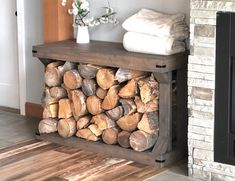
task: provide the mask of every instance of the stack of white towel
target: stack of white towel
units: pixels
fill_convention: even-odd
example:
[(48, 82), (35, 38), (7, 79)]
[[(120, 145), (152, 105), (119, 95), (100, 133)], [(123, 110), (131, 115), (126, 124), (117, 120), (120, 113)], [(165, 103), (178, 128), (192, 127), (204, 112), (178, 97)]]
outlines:
[(122, 26), (128, 32), (124, 35), (123, 44), (125, 49), (129, 51), (143, 53), (165, 55), (169, 55), (185, 51), (185, 44), (184, 40), (188, 38), (189, 31), (188, 27), (185, 22), (185, 14), (180, 14), (170, 15), (157, 12), (147, 9), (141, 9), (138, 13), (125, 20)]

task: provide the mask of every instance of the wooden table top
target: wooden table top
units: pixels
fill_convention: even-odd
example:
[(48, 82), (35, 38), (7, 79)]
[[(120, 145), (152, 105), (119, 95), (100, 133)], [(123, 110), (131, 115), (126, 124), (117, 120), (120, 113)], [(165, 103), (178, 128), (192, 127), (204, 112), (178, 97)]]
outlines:
[(168, 56), (156, 55), (145, 54), (139, 53), (129, 52), (124, 49), (122, 43), (107, 42), (99, 41), (92, 41), (87, 44), (78, 44), (73, 40), (66, 40), (57, 42), (33, 46), (33, 56), (42, 59), (46, 59), (66, 61), (95, 64), (99, 65), (115, 67), (128, 68), (138, 70), (163, 73), (178, 69), (182, 67), (187, 65), (188, 52), (185, 52)]

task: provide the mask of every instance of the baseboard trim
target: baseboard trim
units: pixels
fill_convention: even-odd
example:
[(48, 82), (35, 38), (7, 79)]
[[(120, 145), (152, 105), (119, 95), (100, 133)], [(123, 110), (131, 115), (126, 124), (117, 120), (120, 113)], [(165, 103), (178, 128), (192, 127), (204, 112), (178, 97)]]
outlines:
[(20, 110), (18, 109), (12, 108), (1, 106), (0, 105), (0, 110), (3, 111), (9, 112), (13, 113), (20, 114)]
[(25, 116), (29, 118), (35, 118), (42, 119), (43, 115), (42, 117), (43, 113), (43, 109), (42, 105), (29, 102), (26, 102), (25, 105)]

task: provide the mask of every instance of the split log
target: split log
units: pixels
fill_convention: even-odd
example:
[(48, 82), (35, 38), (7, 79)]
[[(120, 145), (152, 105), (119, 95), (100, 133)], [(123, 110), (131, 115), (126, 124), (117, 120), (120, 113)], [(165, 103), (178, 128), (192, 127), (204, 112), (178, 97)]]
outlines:
[(82, 79), (80, 75), (77, 70), (73, 69), (74, 70), (67, 71), (64, 75), (64, 83), (66, 87), (72, 90), (80, 88), (82, 84)]
[(159, 119), (158, 112), (151, 112), (149, 113), (145, 113), (142, 117), (141, 121), (139, 122), (137, 128), (138, 126), (138, 129), (150, 134), (156, 134), (159, 129)]
[(107, 128), (109, 129), (105, 129), (102, 134), (102, 139), (104, 142), (105, 143), (111, 145), (116, 144), (117, 142), (118, 134), (120, 131), (119, 129), (115, 128)]
[(118, 126), (123, 130), (130, 132), (131, 132), (135, 130), (136, 130), (138, 124), (141, 119), (141, 114), (139, 113), (134, 113), (136, 114), (128, 115), (127, 115), (121, 118), (117, 121)]
[(96, 124), (92, 124), (88, 127), (92, 132), (93, 133), (98, 137), (102, 135), (102, 131), (100, 130)]
[(104, 114), (98, 114), (100, 115), (93, 116), (91, 122), (96, 124), (98, 126), (99, 130), (103, 131), (104, 130), (109, 128), (116, 127), (116, 125), (114, 121)]
[(44, 78), (46, 85), (50, 87), (57, 86), (61, 85), (63, 78), (63, 74), (62, 72), (58, 70), (58, 66), (62, 64), (62, 62), (54, 62), (49, 64), (48, 64), (46, 68)]
[(138, 89), (137, 84), (138, 80), (137, 79), (133, 79), (131, 80), (119, 91), (118, 95), (123, 98), (131, 98), (135, 96), (138, 92)]
[(57, 126), (58, 122), (57, 119), (54, 119), (50, 118), (48, 119), (44, 119), (40, 121), (38, 127), (39, 133), (52, 133), (57, 131)]
[(146, 104), (142, 102), (141, 98), (138, 96), (136, 96), (135, 99), (135, 103), (137, 107), (137, 112), (143, 113), (147, 112), (151, 112), (158, 111), (159, 107), (158, 106), (158, 99), (156, 98), (151, 101), (147, 103)]
[(59, 112), (58, 117), (61, 118), (67, 119), (68, 118), (72, 117), (71, 102), (69, 99), (61, 99), (59, 102)]
[(108, 91), (103, 89), (100, 87), (98, 87), (96, 91), (97, 98), (98, 96), (100, 99), (104, 99), (106, 96)]
[(52, 118), (57, 118), (58, 116), (58, 112), (59, 108), (58, 104), (50, 104), (52, 105), (47, 105), (44, 107), (43, 114), (43, 119)]
[(141, 80), (138, 83), (140, 91), (140, 95), (142, 102), (147, 103), (155, 99), (159, 96), (159, 87), (158, 82), (154, 79), (153, 74), (151, 77)]
[(66, 61), (64, 65), (63, 66), (59, 66), (58, 69), (58, 70), (63, 74), (68, 71), (71, 70), (76, 69), (77, 65), (77, 64), (72, 62)]
[(118, 105), (119, 101), (119, 98), (118, 93), (120, 86), (118, 85), (114, 85), (116, 86), (113, 86), (109, 89), (107, 94), (102, 103), (102, 108), (105, 110), (110, 110), (114, 108)]
[(83, 93), (87, 96), (90, 96), (95, 95), (96, 91), (97, 85), (95, 81), (96, 80), (90, 79), (84, 79), (82, 82), (82, 89)]
[(123, 111), (124, 113), (122, 106), (119, 106), (111, 110), (107, 111), (106, 110), (106, 115), (111, 118), (111, 119), (116, 121), (122, 117), (123, 115)]
[(131, 133), (130, 133), (126, 131), (123, 131), (119, 133), (118, 136), (118, 142), (121, 147), (125, 148), (129, 148), (130, 146), (129, 140)]
[(77, 120), (82, 116), (88, 113), (86, 105), (86, 97), (83, 93), (82, 91), (78, 90), (74, 90), (72, 91), (71, 92), (71, 97), (72, 103), (71, 101), (71, 106), (73, 117), (74, 117), (76, 121)]
[(77, 124), (77, 130), (85, 128), (88, 126), (91, 120), (91, 116), (84, 116), (86, 117), (81, 117), (83, 118), (78, 119)]
[(158, 134), (154, 134), (152, 135), (140, 130), (133, 132), (130, 136), (130, 145), (135, 151), (139, 151), (139, 152), (147, 150), (151, 148), (156, 142), (158, 138)]
[(68, 118), (70, 119), (63, 119), (59, 120), (58, 125), (58, 131), (59, 135), (65, 138), (67, 138), (73, 136), (75, 134), (77, 129), (76, 128), (76, 121), (72, 118)]
[(96, 96), (94, 94), (93, 96), (89, 96), (86, 101), (86, 105), (89, 112), (93, 115), (97, 115), (103, 112), (102, 105), (101, 107), (102, 101), (102, 100)]
[(96, 136), (95, 135), (90, 129), (86, 128), (84, 129), (78, 130), (76, 134), (77, 137), (92, 141), (97, 141), (100, 139)]
[(52, 97), (50, 93), (50, 89), (47, 87), (45, 87), (41, 100), (43, 106), (49, 105), (52, 104), (58, 103), (58, 100), (57, 99)]
[(50, 93), (51, 97), (52, 97), (58, 100), (64, 98), (68, 97), (67, 96), (67, 93), (65, 89), (61, 87), (53, 87), (50, 89)]
[(137, 108), (135, 102), (131, 99), (120, 99), (119, 101), (122, 105), (124, 111), (124, 115), (128, 115), (136, 112), (137, 110)]
[(71, 90), (67, 87), (66, 87), (64, 83), (60, 85), (62, 86), (61, 87), (65, 89), (67, 93), (67, 97), (70, 99), (72, 99), (71, 95), (71, 91), (73, 90)]
[(148, 72), (146, 72), (134, 70), (119, 68), (117, 72), (116, 71), (115, 80), (116, 80), (120, 83), (125, 82), (125, 81), (133, 79), (138, 77), (147, 76), (148, 74)]
[(81, 76), (85, 79), (92, 79), (96, 77), (97, 71), (102, 67), (98, 66), (89, 64), (79, 64), (78, 66), (78, 70)]
[(106, 90), (113, 86), (115, 83), (115, 77), (114, 75), (115, 73), (113, 69), (103, 68), (101, 69), (99, 69), (96, 76), (97, 83), (102, 89)]

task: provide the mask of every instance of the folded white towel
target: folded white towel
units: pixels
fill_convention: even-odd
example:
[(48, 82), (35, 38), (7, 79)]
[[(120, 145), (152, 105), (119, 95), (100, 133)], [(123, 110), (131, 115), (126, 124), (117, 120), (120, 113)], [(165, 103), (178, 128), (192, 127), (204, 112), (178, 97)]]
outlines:
[(123, 44), (124, 48), (128, 51), (134, 52), (151, 54), (166, 55), (171, 55), (177, 53), (186, 51), (185, 50), (185, 43), (181, 41), (175, 40), (174, 38), (164, 37), (159, 37), (138, 33), (132, 32), (128, 32), (124, 35)]
[(188, 38), (189, 31), (187, 26), (184, 20), (185, 19), (185, 15), (180, 13), (172, 15), (166, 14), (165, 14), (147, 9), (141, 9), (140, 11), (132, 16), (126, 20), (124, 22), (122, 25), (124, 29), (128, 31), (146, 34), (150, 35), (161, 36), (165, 36), (172, 37), (176, 39), (180, 39), (182, 40)]

